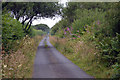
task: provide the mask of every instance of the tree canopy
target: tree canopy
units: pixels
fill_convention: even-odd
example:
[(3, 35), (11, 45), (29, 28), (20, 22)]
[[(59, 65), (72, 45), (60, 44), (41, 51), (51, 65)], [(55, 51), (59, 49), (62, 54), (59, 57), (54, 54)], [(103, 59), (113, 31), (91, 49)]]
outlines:
[(38, 24), (37, 26), (36, 24), (34, 28), (38, 30), (41, 30), (48, 33), (50, 29), (46, 24)]
[(26, 25), (26, 27), (24, 27), (24, 30), (27, 32), (30, 28), (33, 21), (33, 20), (43, 17), (47, 17), (48, 19), (48, 17), (52, 18), (53, 16), (58, 15), (61, 13), (60, 10), (62, 8), (61, 5), (60, 5), (56, 2), (32, 2), (34, 3), (28, 2), (21, 2), (17, 3), (19, 2), (15, 2), (9, 3), (11, 2), (5, 2), (4, 4), (3, 2), (2, 9), (3, 7), (3, 12), (9, 12), (7, 11), (11, 12), (11, 13), (17, 20), (21, 20), (23, 22), (21, 22), (24, 26), (25, 24), (25, 22), (28, 21)]

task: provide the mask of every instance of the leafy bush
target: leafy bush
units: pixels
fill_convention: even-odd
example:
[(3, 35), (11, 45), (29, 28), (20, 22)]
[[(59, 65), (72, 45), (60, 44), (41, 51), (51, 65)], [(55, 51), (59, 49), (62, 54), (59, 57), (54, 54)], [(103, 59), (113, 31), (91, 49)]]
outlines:
[(98, 9), (92, 10), (85, 10), (77, 9), (76, 12), (76, 17), (77, 17), (75, 21), (72, 23), (73, 30), (74, 34), (77, 30), (79, 30), (81, 34), (83, 30), (84, 32), (86, 27), (87, 29), (87, 25), (93, 25), (94, 22), (94, 24), (98, 24), (98, 25), (90, 26), (92, 27), (96, 26), (94, 27), (99, 28), (97, 27), (102, 28), (98, 26), (99, 25), (101, 25), (104, 21), (105, 23), (105, 17), (106, 13), (101, 11), (101, 13)]
[(12, 45), (14, 41), (22, 38), (22, 36), (23, 38), (25, 34), (22, 27), (22, 24), (16, 20), (11, 17), (10, 14), (4, 14), (2, 17), (2, 39), (3, 47), (5, 47), (6, 51), (13, 48), (13, 46)]
[(120, 4), (118, 3), (110, 3), (113, 4), (109, 6), (110, 8), (107, 12), (106, 19), (107, 17), (107, 20), (109, 23), (112, 30), (112, 34), (115, 35), (116, 35), (116, 32), (120, 34)]
[[(78, 41), (82, 40), (82, 41), (87, 43), (92, 42), (100, 52), (96, 54), (98, 55), (97, 58), (101, 58), (97, 60), (100, 60), (102, 64), (103, 64), (109, 68), (111, 68), (111, 66), (116, 64), (116, 62), (119, 66), (120, 62), (120, 26), (120, 4), (118, 3), (75, 3), (69, 2), (66, 8), (63, 9), (63, 19), (52, 28), (52, 31), (54, 34), (55, 35), (62, 38), (66, 37), (68, 38), (69, 36), (69, 39), (74, 41)], [(116, 69), (115, 74), (115, 75), (117, 74), (118, 75), (120, 71), (118, 70), (120, 69)], [(66, 52), (70, 50), (65, 49), (66, 51)], [(72, 28), (72, 30), (68, 30)], [(114, 76), (114, 78), (116, 77), (118, 76)]]
[(117, 36), (113, 38), (109, 37), (105, 37), (104, 40), (103, 38), (101, 42), (97, 42), (99, 43), (99, 47), (101, 50), (101, 54), (100, 52), (102, 63), (104, 61), (106, 66), (110, 66), (115, 64), (117, 61), (120, 65), (120, 44), (119, 46), (120, 42), (120, 36), (118, 33)]
[(116, 63), (116, 64), (112, 66), (114, 71), (114, 73), (111, 78), (116, 78), (114, 79), (118, 78), (119, 80), (120, 76), (120, 64)]
[[(63, 37), (64, 34), (63, 32), (63, 29), (67, 27), (70, 25), (67, 19), (64, 19), (55, 24), (54, 27), (51, 28), (51, 35), (54, 35), (57, 34), (60, 35), (60, 37)], [(61, 29), (62, 29), (62, 30)], [(61, 31), (60, 31), (61, 30)]]

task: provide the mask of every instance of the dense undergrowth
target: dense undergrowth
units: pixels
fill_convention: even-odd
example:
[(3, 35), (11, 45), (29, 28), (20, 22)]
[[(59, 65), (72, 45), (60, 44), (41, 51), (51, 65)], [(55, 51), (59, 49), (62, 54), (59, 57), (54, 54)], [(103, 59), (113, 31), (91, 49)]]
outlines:
[[(8, 13), (9, 14), (4, 13), (2, 17), (2, 49), (3, 51), (4, 49), (3, 54), (5, 50), (5, 52), (9, 53), (10, 48), (11, 49), (15, 51), (16, 50), (17, 50), (17, 47), (18, 43), (17, 45), (16, 40), (21, 40), (22, 39), (27, 35), (29, 35), (29, 37), (33, 37), (37, 35), (43, 36), (42, 35), (46, 34), (46, 32), (44, 32), (41, 30), (37, 30), (32, 27), (30, 29), (28, 32), (25, 32), (23, 28), (26, 26), (23, 26), (20, 22), (15, 19), (13, 19), (13, 17)], [(16, 48), (15, 47), (16, 44)]]
[[(30, 78), (32, 77), (33, 63), (36, 51), (37, 48), (39, 43), (43, 36), (49, 32), (49, 28), (47, 25), (43, 24), (38, 24), (33, 26), (33, 21), (38, 19), (45, 18), (51, 18), (55, 16), (56, 14), (60, 14), (60, 11), (59, 11), (61, 7), (57, 2), (48, 3), (44, 2), (43, 3), (39, 2), (40, 3), (19, 2), (2, 2), (2, 34), (1, 36), (0, 34), (0, 39), (2, 35), (2, 45), (1, 43), (0, 45), (1, 49), (0, 60), (0, 67), (2, 74), (0, 72), (0, 75), (2, 75), (2, 78)], [(2, 69), (1, 70), (1, 65), (2, 65)], [(0, 77), (1, 79), (1, 76)]]
[(110, 75), (111, 77), (114, 71), (114, 69), (112, 68), (108, 68), (103, 65), (100, 61), (100, 57), (99, 56), (101, 55), (98, 55), (100, 51), (96, 49), (94, 45), (92, 45), (94, 44), (90, 42), (86, 43), (84, 41), (78, 40), (70, 40), (67, 38), (60, 38), (53, 36), (50, 37), (50, 42), (52, 43), (54, 47), (56, 47), (58, 51), (59, 51), (70, 60), (75, 64), (77, 65), (86, 72), (92, 76), (96, 78), (110, 78)]
[(0, 76), (1, 74), (3, 79), (4, 78), (30, 78), (32, 77), (33, 63), (37, 48), (39, 44), (40, 40), (41, 40), (43, 35), (47, 33), (41, 30), (37, 30), (33, 28), (33, 25), (28, 32), (25, 32), (24, 29), (25, 25), (24, 27), (20, 22), (13, 18), (13, 16), (9, 13), (3, 13), (2, 18), (2, 49), (1, 53), (2, 53), (0, 56), (1, 60), (2, 60), (0, 64), (2, 67), (2, 74), (1, 73)]
[[(98, 78), (104, 77), (111, 78), (120, 78), (120, 16), (120, 10), (119, 12), (120, 4), (118, 3), (77, 3), (69, 2), (66, 8), (63, 9), (63, 19), (55, 25), (53, 27), (51, 31), (51, 34), (56, 36), (59, 38), (55, 45), (56, 48), (57, 46), (60, 52), (61, 50), (61, 53), (66, 54), (67, 57), (83, 69), (88, 73)], [(66, 40), (66, 39), (68, 40), (63, 43), (65, 44), (62, 44), (62, 41)], [(75, 50), (78, 49), (78, 50), (76, 53)], [(70, 44), (74, 44), (72, 45), (70, 47)], [(61, 46), (63, 45), (64, 47), (62, 48)], [(84, 48), (88, 50), (81, 49)], [(90, 51), (92, 50), (93, 52)], [(84, 68), (85, 66), (85, 70)]]
[[(16, 51), (9, 50), (10, 53), (8, 54), (2, 54), (2, 78), (30, 78), (32, 77), (33, 65), (35, 56), (37, 49), (39, 43), (42, 38), (41, 36), (36, 36), (32, 38), (31, 38), (28, 36), (24, 37), (22, 40), (18, 40), (15, 42), (19, 43), (18, 47)], [(16, 47), (15, 45), (14, 47)]]

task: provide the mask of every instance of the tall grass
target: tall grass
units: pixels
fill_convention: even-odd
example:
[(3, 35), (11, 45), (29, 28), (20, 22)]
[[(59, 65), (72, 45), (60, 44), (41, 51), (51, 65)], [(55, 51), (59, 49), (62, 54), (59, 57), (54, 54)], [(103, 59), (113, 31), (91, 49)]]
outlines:
[(101, 64), (97, 54), (98, 52), (99, 54), (99, 50), (96, 49), (93, 43), (89, 42), (84, 43), (86, 42), (80, 40), (79, 41), (77, 40), (78, 41), (74, 40), (71, 40), (67, 38), (59, 38), (51, 36), (50, 39), (50, 41), (58, 50), (59, 51), (70, 60), (75, 64), (77, 65), (86, 72), (92, 76), (94, 76), (96, 78), (110, 78), (111, 74), (112, 76), (113, 70), (112, 68), (108, 68), (106, 67), (102, 64)]
[(21, 40), (17, 41), (17, 43), (20, 43), (18, 47), (17, 51), (10, 51), (10, 54), (2, 54), (2, 77), (5, 78), (30, 78), (32, 77), (33, 63), (35, 56), (36, 51), (39, 43), (42, 38), (41, 36), (36, 36), (32, 38), (31, 38), (28, 36), (25, 37)]

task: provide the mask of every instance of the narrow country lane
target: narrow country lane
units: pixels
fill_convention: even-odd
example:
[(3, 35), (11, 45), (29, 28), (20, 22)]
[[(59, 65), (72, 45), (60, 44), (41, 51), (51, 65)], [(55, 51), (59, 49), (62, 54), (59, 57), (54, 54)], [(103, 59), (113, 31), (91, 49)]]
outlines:
[(38, 47), (37, 54), (36, 52), (36, 57), (34, 63), (34, 67), (33, 76), (31, 77), (36, 78), (93, 78), (93, 77), (87, 74), (77, 66), (74, 64), (69, 60), (65, 57), (53, 47), (49, 41), (49, 37), (45, 37), (40, 43)]

